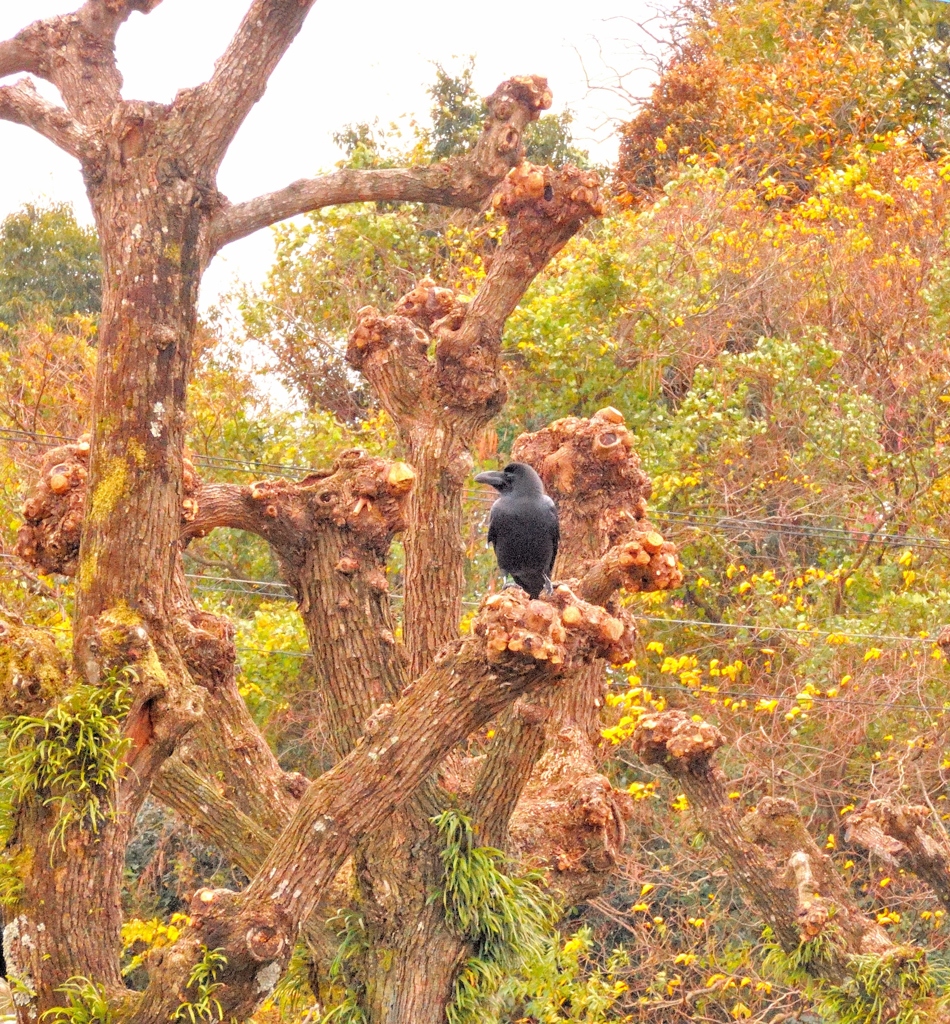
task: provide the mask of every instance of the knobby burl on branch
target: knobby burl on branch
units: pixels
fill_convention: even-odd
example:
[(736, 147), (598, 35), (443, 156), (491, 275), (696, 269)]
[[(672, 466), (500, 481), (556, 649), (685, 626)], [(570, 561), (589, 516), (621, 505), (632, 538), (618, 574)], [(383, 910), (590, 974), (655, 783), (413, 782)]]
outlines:
[[(326, 837), (329, 847), (289, 853), (274, 846), (270, 862), (281, 865), (277, 879), (287, 884), (280, 892), (313, 902), (351, 848), (355, 836), (371, 831), (453, 746), (512, 702), (514, 697), (554, 685), (592, 660), (627, 661), (636, 632), (623, 609), (602, 607), (619, 585), (633, 591), (676, 586), (680, 578), (673, 549), (644, 519), (647, 482), (632, 447), (632, 438), (616, 410), (604, 409), (588, 420), (568, 418), (517, 442), (520, 456), (531, 459), (558, 498), (567, 521), (591, 509), (610, 547), (603, 557), (576, 566), (579, 576), (559, 585), (547, 601), (509, 590), (485, 599), (470, 636), (445, 648), (432, 669), (368, 718), (363, 737), (336, 769), (311, 784), (297, 814), (319, 813), (340, 823), (340, 831)], [(299, 585), (300, 574), (315, 568), (306, 551), (328, 531), (341, 538), (339, 558), (327, 569), (341, 589), (363, 584), (383, 594), (387, 583), (379, 568), (393, 535), (405, 528), (405, 504), (416, 480), (412, 467), (346, 451), (331, 469), (299, 481), (258, 482), (245, 486), (201, 483), (186, 456), (181, 517), (182, 538), (204, 534), (217, 526), (241, 527), (266, 537), (279, 553), (284, 578)], [(259, 887), (241, 895), (205, 890), (195, 905), (196, 929), (187, 942), (228, 948), (234, 1011), (245, 1009), (248, 997), (240, 972), (285, 962), (290, 935), (308, 908), (277, 906), (261, 871)], [(20, 554), (49, 571), (75, 573), (81, 523), (76, 516), (85, 486), (89, 444), (82, 441), (52, 451), (42, 461), (40, 477), (26, 503), (27, 520), (20, 535)], [(234, 914), (249, 926), (241, 934), (258, 936), (250, 948), (229, 948), (238, 939), (222, 933)], [(293, 825), (278, 842), (288, 844), (315, 836), (314, 828)], [(296, 866), (315, 863), (325, 853), (318, 879), (291, 878)], [(169, 957), (169, 982), (177, 977)]]

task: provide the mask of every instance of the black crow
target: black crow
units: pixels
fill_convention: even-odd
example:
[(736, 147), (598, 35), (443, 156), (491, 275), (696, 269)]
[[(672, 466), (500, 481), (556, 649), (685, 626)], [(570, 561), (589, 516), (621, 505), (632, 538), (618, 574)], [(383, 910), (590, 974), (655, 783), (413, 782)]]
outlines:
[(505, 576), (509, 576), (534, 599), (542, 592), (549, 593), (553, 590), (550, 577), (559, 545), (558, 514), (553, 500), (545, 494), (542, 482), (535, 470), (524, 463), (512, 462), (502, 472), (492, 471), (479, 474), (474, 480), (493, 486), (501, 494), (491, 507), (487, 541), (494, 549), (499, 568)]

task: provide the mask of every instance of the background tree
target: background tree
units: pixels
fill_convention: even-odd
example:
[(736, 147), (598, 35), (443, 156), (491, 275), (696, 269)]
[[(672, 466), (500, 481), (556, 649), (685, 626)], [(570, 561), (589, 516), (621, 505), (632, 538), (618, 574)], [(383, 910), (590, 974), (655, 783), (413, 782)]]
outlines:
[(101, 267), (96, 234), (77, 223), (71, 209), (62, 203), (45, 208), (28, 205), (21, 211), (7, 217), (0, 229), (0, 320), (9, 328), (17, 324), (26, 310), (35, 313), (38, 306), (59, 317), (77, 314), (93, 315), (99, 312), (101, 297)]

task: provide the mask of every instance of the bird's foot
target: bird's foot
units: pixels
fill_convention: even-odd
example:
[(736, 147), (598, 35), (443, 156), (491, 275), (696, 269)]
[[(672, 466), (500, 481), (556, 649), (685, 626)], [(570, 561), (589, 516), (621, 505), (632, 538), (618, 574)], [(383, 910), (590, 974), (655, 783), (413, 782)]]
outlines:
[(509, 576), (505, 575), (503, 578), (503, 583), (502, 590), (513, 589), (521, 589), (518, 583), (515, 582), (514, 579)]
[(544, 577), (544, 583), (542, 593), (546, 596), (552, 596), (554, 592), (554, 588), (552, 580), (546, 575)]

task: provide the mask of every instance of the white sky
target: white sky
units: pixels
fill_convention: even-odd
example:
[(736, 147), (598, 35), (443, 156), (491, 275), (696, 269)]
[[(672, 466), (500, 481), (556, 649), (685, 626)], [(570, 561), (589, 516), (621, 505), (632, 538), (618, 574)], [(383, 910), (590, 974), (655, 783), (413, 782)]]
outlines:
[[(346, 123), (379, 119), (383, 124), (407, 114), (425, 118), (429, 103), (424, 89), (434, 79), (433, 60), (453, 70), (469, 54), (476, 56), (475, 85), (484, 96), (510, 74), (546, 74), (554, 93), (554, 111), (568, 106), (576, 113), (575, 136), (600, 162), (612, 162), (617, 152), (607, 121), (628, 116), (631, 104), (606, 91), (589, 92), (584, 69), (593, 82), (615, 82), (610, 66), (631, 74), (624, 84), (632, 94), (644, 94), (651, 80), (634, 45), (641, 38), (634, 23), (649, 17), (646, 0), (546, 0), (477, 0), (473, 3), (434, 4), (429, 0), (318, 0), (294, 44), (272, 77), (266, 94), (250, 114), (221, 167), (218, 186), (231, 200), (243, 200), (331, 168), (340, 155), (330, 135)], [(169, 101), (178, 89), (206, 80), (246, 9), (250, 0), (166, 0), (150, 15), (133, 14), (118, 34), (117, 49), (127, 98)], [(31, 200), (64, 200), (73, 203), (81, 220), (91, 220), (77, 163), (31, 130), (0, 119), (0, 218)], [(201, 302), (206, 305), (236, 280), (259, 281), (273, 254), (269, 231), (264, 231), (225, 248), (206, 273)], [(0, 0), (0, 38), (10, 37), (31, 20), (74, 10), (82, 0)]]

